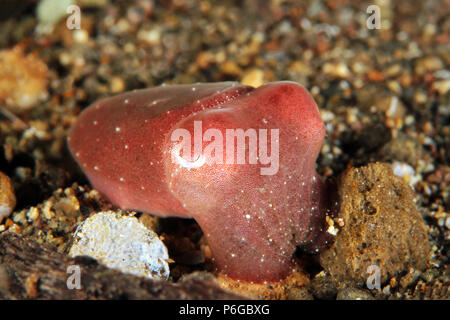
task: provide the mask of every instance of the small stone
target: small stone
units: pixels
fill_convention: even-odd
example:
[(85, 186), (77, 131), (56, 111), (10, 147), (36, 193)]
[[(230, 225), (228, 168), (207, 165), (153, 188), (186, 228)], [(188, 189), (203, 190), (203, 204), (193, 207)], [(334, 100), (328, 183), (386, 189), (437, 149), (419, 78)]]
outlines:
[(383, 75), (380, 71), (376, 70), (373, 69), (368, 72), (367, 76), (369, 80), (369, 81), (376, 82), (380, 82), (384, 80), (384, 76)]
[(319, 299), (324, 300), (328, 300), (335, 299), (338, 291), (334, 282), (329, 275), (322, 271), (314, 277), (311, 283), (311, 290), (314, 296)]
[(142, 224), (148, 229), (154, 230), (154, 231), (158, 232), (159, 225), (159, 221), (158, 217), (151, 215), (147, 213), (143, 213), (140, 217), (139, 219)]
[(233, 61), (228, 60), (221, 64), (220, 69), (224, 74), (234, 76), (240, 76), (242, 73), (242, 69)]
[(25, 211), (20, 211), (22, 212), (19, 212), (12, 217), (12, 220), (15, 222), (13, 223), (24, 225), (26, 222), (26, 215)]
[(398, 94), (398, 95), (402, 93), (402, 88), (399, 82), (395, 81), (388, 81), (387, 86), (393, 93)]
[(54, 204), (50, 201), (45, 201), (44, 204), (43, 211), (44, 217), (48, 220), (50, 220), (54, 218), (55, 217), (55, 213), (52, 209), (52, 204)]
[(35, 207), (31, 207), (26, 214), (27, 218), (33, 221), (37, 219), (39, 216), (39, 210)]
[(415, 66), (415, 70), (416, 74), (422, 75), (426, 72), (430, 72), (442, 69), (444, 68), (444, 65), (441, 59), (437, 56), (432, 56), (428, 57), (422, 58), (418, 60)]
[(398, 176), (403, 178), (410, 186), (414, 186), (417, 182), (421, 181), (422, 179), (421, 175), (417, 174), (416, 173), (413, 167), (405, 163), (397, 161), (394, 161), (391, 166), (392, 166), (393, 173)]
[(401, 74), (402, 70), (402, 66), (398, 63), (397, 63), (388, 67), (385, 72), (386, 76), (391, 77), (397, 76), (397, 75)]
[(421, 274), (421, 278), (427, 283), (432, 281), (433, 279), (439, 275), (439, 271), (435, 269), (429, 269), (427, 270)]
[(368, 292), (367, 291), (355, 288), (348, 288), (340, 290), (339, 291), (336, 299), (339, 300), (374, 300), (374, 297)]
[(73, 38), (76, 43), (80, 44), (84, 44), (88, 42), (89, 40), (89, 35), (88, 31), (83, 29), (78, 29), (80, 30), (74, 30), (73, 33)]
[(125, 84), (124, 80), (120, 77), (115, 76), (110, 78), (110, 89), (111, 93), (115, 93), (114, 94), (122, 92), (125, 90)]
[(33, 273), (26, 278), (25, 283), (25, 287), (27, 295), (31, 298), (35, 298), (38, 296), (39, 288), (38, 290), (39, 275), (35, 273)]
[(400, 286), (403, 288), (405, 288), (415, 283), (418, 278), (420, 277), (421, 273), (421, 272), (412, 268), (407, 274), (400, 279)]
[(19, 46), (12, 49), (0, 51), (0, 104), (5, 104), (13, 113), (20, 113), (34, 107), (40, 101), (46, 99), (47, 95), (47, 77), (48, 69), (45, 63), (33, 55), (24, 56), (23, 51)]
[(214, 59), (214, 57), (212, 53), (208, 51), (203, 51), (199, 53), (196, 59), (196, 64), (199, 68), (203, 69), (207, 69), (212, 63)]
[(16, 204), (16, 198), (13, 186), (8, 176), (1, 172), (0, 173), (0, 222), (5, 218), (9, 217), (13, 210)]
[(415, 102), (417, 102), (419, 104), (425, 104), (427, 101), (427, 95), (423, 90), (419, 90), (415, 92), (413, 97)]
[(346, 78), (350, 75), (350, 71), (347, 65), (342, 62), (336, 62), (338, 63), (332, 62), (328, 62), (323, 65), (322, 70), (324, 73), (337, 78)]
[(168, 263), (169, 258), (167, 249), (163, 243), (153, 231), (147, 228), (135, 217), (121, 215), (112, 211), (106, 211), (95, 214), (83, 222), (77, 229), (74, 236), (75, 241), (69, 252), (70, 256), (86, 255), (94, 258), (108, 267), (139, 276), (144, 276), (153, 279), (167, 279), (170, 273)]
[(302, 287), (301, 288), (295, 287), (293, 287), (288, 290), (287, 299), (290, 300), (312, 300), (314, 299), (312, 295), (306, 288)]
[(308, 78), (313, 72), (310, 66), (306, 63), (302, 61), (295, 61), (289, 65), (288, 69), (289, 79), (303, 84), (307, 84)]
[(80, 204), (77, 198), (73, 195), (67, 195), (66, 193), (66, 197), (64, 197), (54, 202), (53, 202), (52, 206), (54, 210), (64, 215), (65, 217), (76, 218), (80, 215)]
[(444, 79), (446, 80), (435, 81), (433, 84), (433, 89), (435, 90), (442, 96), (446, 95), (450, 90), (450, 79)]
[(382, 97), (376, 100), (375, 104), (379, 110), (385, 112), (386, 116), (390, 118), (403, 118), (406, 112), (406, 108), (399, 98), (396, 96), (388, 96), (386, 97)]
[(151, 30), (140, 30), (137, 35), (138, 39), (151, 45), (156, 45), (160, 43), (161, 39), (161, 31), (157, 28), (155, 28)]
[(382, 291), (384, 295), (389, 296), (391, 293), (391, 287), (392, 286), (388, 285), (384, 287)]
[(261, 86), (264, 82), (264, 74), (263, 70), (259, 69), (252, 69), (245, 72), (240, 82), (244, 85), (255, 87), (255, 88)]
[(351, 64), (351, 68), (354, 73), (359, 74), (361, 75), (366, 73), (368, 71), (368, 67), (367, 64), (363, 63), (360, 61), (356, 61)]

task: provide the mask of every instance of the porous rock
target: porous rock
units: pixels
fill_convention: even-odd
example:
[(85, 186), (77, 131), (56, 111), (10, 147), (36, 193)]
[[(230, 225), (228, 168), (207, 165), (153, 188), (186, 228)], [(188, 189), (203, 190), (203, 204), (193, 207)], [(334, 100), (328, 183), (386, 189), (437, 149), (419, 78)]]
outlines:
[(394, 175), (389, 165), (384, 163), (377, 163), (358, 168), (351, 168), (344, 172), (340, 179), (338, 186), (340, 205), (338, 217), (343, 222), (343, 226), (337, 235), (334, 244), (320, 255), (320, 264), (336, 283), (340, 283), (340, 287), (349, 285), (360, 286), (365, 284), (368, 277), (368, 267), (372, 265), (378, 266), (381, 284), (390, 277), (413, 268), (417, 270), (423, 269), (426, 265), (430, 250), (425, 224), (413, 200), (414, 195), (412, 189), (400, 178)]
[(75, 241), (69, 252), (70, 256), (89, 256), (94, 258), (111, 268), (117, 269), (123, 272), (140, 276), (145, 276), (152, 279), (167, 279), (169, 275), (169, 268), (168, 264), (169, 256), (166, 248), (155, 232), (147, 228), (135, 217), (121, 215), (112, 211), (106, 211), (97, 213), (86, 220), (79, 226), (75, 234)]

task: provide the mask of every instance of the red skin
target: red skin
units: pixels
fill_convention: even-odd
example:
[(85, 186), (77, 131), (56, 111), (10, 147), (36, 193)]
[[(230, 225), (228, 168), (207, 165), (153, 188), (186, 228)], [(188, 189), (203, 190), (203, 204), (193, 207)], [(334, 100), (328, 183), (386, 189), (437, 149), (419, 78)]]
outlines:
[[(97, 102), (82, 113), (72, 129), (69, 138), (70, 150), (93, 185), (112, 202), (122, 208), (142, 211), (165, 217), (169, 216), (192, 217), (198, 222), (205, 234), (212, 251), (216, 267), (233, 278), (257, 282), (281, 280), (292, 268), (292, 256), (297, 245), (303, 245), (313, 251), (323, 245), (326, 239), (322, 230), (325, 223), (325, 190), (315, 171), (315, 161), (322, 145), (325, 132), (318, 108), (311, 96), (302, 86), (291, 82), (277, 82), (264, 85), (256, 89), (233, 83), (216, 83), (160, 87), (127, 93)], [(171, 153), (176, 144), (169, 137), (175, 128), (186, 128), (193, 136), (193, 122), (200, 120), (203, 125), (203, 132), (210, 127), (221, 131), (225, 139), (225, 129), (279, 129), (279, 171), (273, 175), (261, 175), (260, 168), (270, 165), (230, 164), (214, 164), (188, 169), (172, 162)], [(203, 148), (209, 143), (203, 141)]]

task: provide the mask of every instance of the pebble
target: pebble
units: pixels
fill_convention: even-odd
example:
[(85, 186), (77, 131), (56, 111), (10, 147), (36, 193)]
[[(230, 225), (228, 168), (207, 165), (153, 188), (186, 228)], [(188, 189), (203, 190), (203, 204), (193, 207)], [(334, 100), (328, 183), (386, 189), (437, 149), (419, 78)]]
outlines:
[(347, 288), (345, 289), (339, 290), (337, 296), (336, 300), (374, 300), (374, 297), (368, 292), (367, 291), (355, 288)]
[(9, 217), (13, 210), (16, 204), (16, 198), (13, 186), (8, 176), (1, 172), (0, 173), (0, 222), (5, 218)]
[(417, 182), (422, 181), (422, 179), (421, 175), (417, 174), (416, 173), (413, 167), (406, 163), (397, 161), (394, 161), (391, 166), (394, 174), (400, 177), (401, 177), (411, 186), (415, 185)]
[(73, 38), (76, 43), (80, 44), (84, 44), (88, 42), (89, 40), (89, 34), (86, 30), (82, 29), (78, 29), (80, 30), (74, 30), (73, 33)]
[(261, 86), (264, 82), (264, 74), (263, 70), (259, 69), (252, 69), (250, 70), (245, 72), (240, 82), (244, 85), (255, 87), (255, 88)]
[(305, 288), (304, 288), (293, 287), (288, 290), (287, 299), (290, 300), (312, 300), (314, 299), (311, 293)]
[(148, 30), (140, 30), (137, 36), (138, 39), (151, 45), (156, 45), (160, 43), (161, 39), (161, 32), (159, 29), (155, 28), (156, 29)]
[(415, 70), (416, 74), (422, 75), (426, 72), (439, 70), (443, 69), (444, 66), (442, 60), (437, 56), (429, 56), (431, 57), (427, 57), (419, 59), (415, 67)]
[(328, 62), (323, 65), (322, 71), (324, 72), (324, 73), (334, 77), (341, 78), (345, 78), (349, 77), (350, 73), (350, 71), (347, 65), (342, 62)]
[(385, 74), (389, 77), (391, 77), (398, 76), (402, 71), (402, 67), (399, 63), (395, 63), (397, 64), (392, 65), (385, 70)]
[(38, 102), (47, 98), (47, 77), (48, 69), (45, 63), (35, 56), (30, 54), (25, 56), (21, 47), (16, 47), (12, 49), (0, 51), (0, 104), (5, 104), (14, 113), (20, 113), (34, 107)]
[(310, 66), (306, 63), (301, 61), (295, 61), (289, 65), (288, 70), (289, 75), (289, 79), (306, 85), (308, 82), (308, 77), (312, 76), (313, 71)]
[(411, 268), (409, 272), (405, 276), (400, 279), (400, 286), (403, 288), (405, 288), (411, 285), (412, 284), (420, 277), (421, 273), (421, 272), (412, 268)]
[(376, 100), (375, 104), (378, 108), (380, 110), (384, 112), (388, 118), (403, 118), (406, 112), (406, 108), (399, 98), (396, 96), (388, 96), (386, 97), (382, 97)]
[(392, 286), (388, 285), (384, 287), (382, 291), (384, 295), (389, 296), (391, 293), (391, 287)]
[(439, 275), (439, 271), (435, 269), (429, 269), (427, 270), (421, 274), (421, 278), (428, 283), (429, 282), (430, 282), (436, 277)]
[(442, 96), (446, 95), (449, 92), (450, 88), (450, 79), (444, 79), (446, 80), (435, 81), (433, 84), (433, 89), (435, 90)]
[(242, 71), (240, 67), (233, 61), (227, 60), (221, 65), (220, 70), (225, 74), (233, 76), (240, 76), (242, 73)]
[(111, 211), (103, 211), (95, 214), (83, 222), (77, 229), (74, 236), (75, 241), (69, 252), (70, 256), (86, 255), (94, 258), (108, 267), (119, 270), (125, 273), (133, 274), (137, 276), (144, 276), (153, 279), (167, 279), (170, 273), (168, 262), (169, 258), (167, 249), (156, 233), (151, 230), (146, 228), (137, 218), (130, 216), (124, 216), (119, 213)]
[(333, 281), (330, 276), (323, 271), (321, 271), (312, 279), (311, 284), (311, 290), (314, 296), (315, 297), (322, 300), (330, 300), (335, 299), (338, 291), (336, 285)]
[(125, 83), (123, 79), (121, 77), (113, 76), (110, 80), (110, 92), (116, 94), (122, 92), (125, 90)]

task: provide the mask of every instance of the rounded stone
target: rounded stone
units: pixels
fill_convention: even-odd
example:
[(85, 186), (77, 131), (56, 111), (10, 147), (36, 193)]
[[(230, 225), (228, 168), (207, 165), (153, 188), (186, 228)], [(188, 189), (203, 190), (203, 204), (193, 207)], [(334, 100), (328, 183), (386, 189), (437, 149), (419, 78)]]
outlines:
[(16, 204), (16, 198), (13, 186), (8, 176), (1, 172), (0, 173), (0, 222), (5, 218), (9, 217), (13, 210)]
[(93, 257), (108, 267), (139, 276), (144, 276), (153, 279), (167, 279), (169, 275), (169, 269), (168, 262), (169, 258), (167, 249), (156, 233), (151, 230), (146, 228), (137, 218), (130, 216), (125, 216), (112, 211), (106, 211), (97, 213), (84, 221), (77, 229), (74, 236), (75, 241), (70, 250), (69, 254), (72, 256), (79, 256), (81, 255)]

